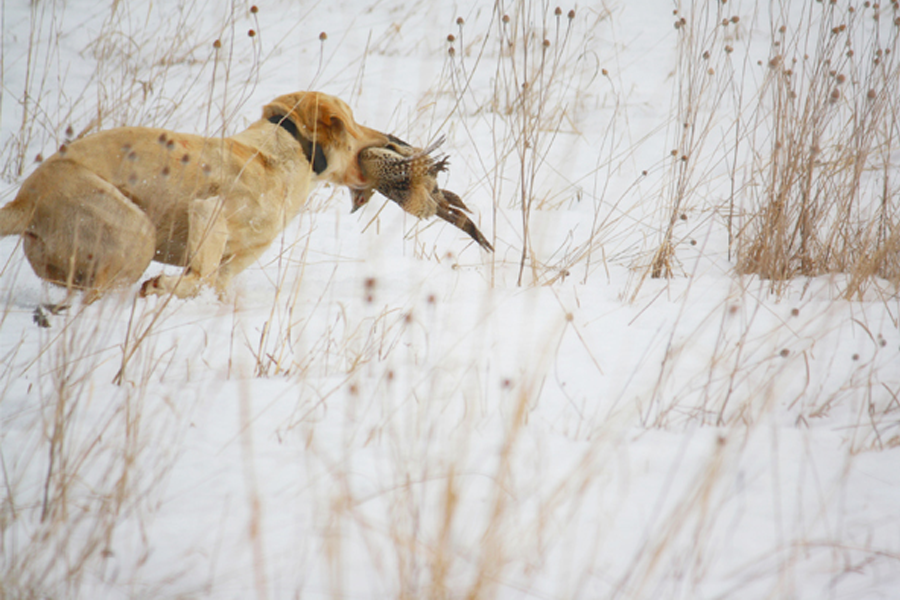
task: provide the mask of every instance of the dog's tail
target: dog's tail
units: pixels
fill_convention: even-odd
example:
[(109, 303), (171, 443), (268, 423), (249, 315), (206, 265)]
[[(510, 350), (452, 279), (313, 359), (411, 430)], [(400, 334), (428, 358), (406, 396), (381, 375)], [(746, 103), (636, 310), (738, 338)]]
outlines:
[(7, 236), (20, 234), (24, 234), (32, 216), (32, 210), (22, 202), (15, 200), (0, 209), (0, 236)]

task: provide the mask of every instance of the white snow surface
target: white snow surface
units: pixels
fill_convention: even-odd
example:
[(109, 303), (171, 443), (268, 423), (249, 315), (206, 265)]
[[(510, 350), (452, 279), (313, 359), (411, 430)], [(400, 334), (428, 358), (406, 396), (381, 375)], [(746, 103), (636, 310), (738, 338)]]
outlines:
[[(283, 93), (314, 88), (346, 99), (360, 122), (423, 146), (443, 133), (451, 167), (441, 184), (461, 195), (497, 251), (491, 255), (446, 222), (419, 223), (381, 198), (351, 216), (347, 190), (322, 187), (259, 262), (237, 277), (224, 300), (208, 290), (192, 300), (136, 298), (137, 285), (53, 316), (47, 329), (32, 322), (36, 305), (65, 297), (33, 275), (16, 238), (0, 239), (0, 463), (0, 598), (900, 598), (900, 300), (891, 285), (874, 280), (862, 299), (844, 300), (845, 275), (797, 280), (776, 296), (767, 282), (735, 273), (722, 210), (725, 167), (712, 162), (678, 226), (675, 277), (646, 278), (648, 259), (667, 218), (663, 207), (673, 134), (677, 37), (673, 2), (596, 2), (554, 8), (533, 3), (261, 0), (257, 6), (208, 0), (2, 2), (1, 201), (10, 202), (39, 152), (48, 157), (68, 135), (129, 123), (217, 135), (237, 131), (258, 117), (262, 103)], [(499, 14), (521, 15), (551, 42), (559, 78), (540, 82), (560, 118), (534, 142), (546, 150), (535, 170), (528, 260), (518, 286), (522, 248), (521, 173), (517, 152), (512, 61), (499, 42)], [(767, 24), (753, 2), (728, 2), (728, 14), (741, 15), (736, 78), (753, 83)]]

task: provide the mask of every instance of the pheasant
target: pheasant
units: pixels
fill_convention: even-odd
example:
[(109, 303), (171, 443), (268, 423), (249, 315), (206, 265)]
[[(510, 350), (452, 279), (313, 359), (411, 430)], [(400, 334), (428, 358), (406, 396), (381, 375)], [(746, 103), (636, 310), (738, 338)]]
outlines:
[(436, 158), (432, 155), (443, 142), (443, 137), (424, 149), (416, 148), (394, 136), (388, 134), (389, 142), (385, 145), (364, 149), (359, 154), (359, 163), (364, 176), (374, 183), (366, 189), (354, 190), (352, 213), (365, 205), (376, 191), (400, 205), (403, 210), (423, 220), (436, 215), (467, 233), (485, 250), (493, 252), (493, 247), (465, 213), (470, 211), (457, 194), (438, 187), (436, 178), (438, 173), (446, 171), (448, 164), (448, 156), (444, 155)]

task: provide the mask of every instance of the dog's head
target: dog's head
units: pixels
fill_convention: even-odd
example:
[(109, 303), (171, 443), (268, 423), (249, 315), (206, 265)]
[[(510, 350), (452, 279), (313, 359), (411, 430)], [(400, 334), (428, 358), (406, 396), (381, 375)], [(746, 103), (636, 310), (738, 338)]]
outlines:
[(263, 118), (285, 128), (298, 140), (305, 156), (318, 178), (337, 184), (350, 187), (353, 192), (371, 187), (360, 167), (358, 158), (361, 151), (374, 146), (384, 146), (390, 140), (386, 135), (357, 123), (348, 105), (338, 98), (318, 92), (299, 92), (280, 96), (264, 107)]

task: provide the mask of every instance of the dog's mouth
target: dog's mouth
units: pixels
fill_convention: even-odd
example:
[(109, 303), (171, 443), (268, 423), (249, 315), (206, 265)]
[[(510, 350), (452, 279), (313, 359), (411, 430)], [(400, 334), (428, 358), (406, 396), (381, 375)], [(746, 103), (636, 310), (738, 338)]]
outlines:
[(356, 170), (358, 177), (359, 184), (353, 185), (348, 185), (350, 190), (352, 203), (351, 210), (351, 214), (355, 212), (368, 203), (375, 191), (376, 184), (372, 179), (371, 175), (365, 167), (365, 161), (361, 160), (363, 153), (370, 148), (379, 148), (384, 146), (378, 145), (373, 145), (360, 150), (356, 156)]
[[(379, 180), (378, 168), (372, 166), (371, 161), (377, 162), (384, 152), (371, 153), (366, 151), (379, 150), (386, 151), (400, 159), (410, 156), (413, 149), (410, 144), (390, 134), (380, 134), (384, 139), (383, 143), (370, 145), (364, 148), (357, 153), (355, 161), (356, 170), (360, 184), (354, 185), (348, 185), (351, 191), (352, 206), (351, 213), (355, 212), (369, 201), (381, 182)], [(443, 138), (433, 146), (436, 147), (440, 144)], [(374, 169), (374, 173), (367, 167), (367, 162), (369, 167)], [(424, 151), (430, 153), (432, 147)]]

